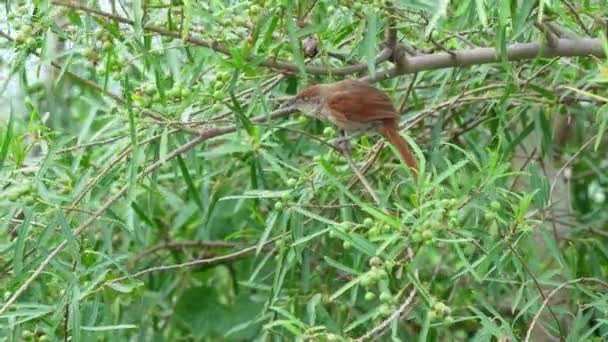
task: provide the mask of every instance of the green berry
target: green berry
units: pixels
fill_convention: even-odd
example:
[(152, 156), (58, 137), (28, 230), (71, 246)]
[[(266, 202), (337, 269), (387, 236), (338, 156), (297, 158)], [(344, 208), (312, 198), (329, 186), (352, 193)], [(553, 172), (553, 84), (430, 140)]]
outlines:
[(280, 210), (284, 208), (284, 206), (283, 202), (279, 201), (278, 201), (274, 204), (274, 208), (277, 210)]
[(389, 305), (387, 304), (382, 304), (379, 310), (381, 315), (385, 317), (391, 314), (391, 309)]
[(376, 294), (372, 292), (366, 292), (365, 295), (365, 300), (370, 301), (374, 300), (376, 298)]
[(363, 222), (363, 225), (369, 228), (371, 228), (372, 227), (374, 223), (373, 219), (369, 218), (365, 218)]
[(382, 266), (383, 262), (382, 259), (376, 256), (373, 256), (369, 261), (369, 265), (373, 267), (378, 267)]
[(382, 292), (379, 298), (382, 303), (389, 303), (392, 299), (392, 297), (390, 293), (388, 292)]
[(344, 230), (345, 231), (350, 230), (352, 226), (351, 222), (345, 221), (340, 223), (340, 229)]
[(325, 127), (323, 131), (323, 134), (327, 137), (333, 137), (335, 134), (335, 129), (331, 127)]
[(108, 51), (112, 49), (113, 48), (113, 44), (112, 41), (108, 40), (109, 41), (105, 41), (102, 47), (102, 48), (104, 51)]
[(298, 118), (298, 122), (301, 124), (305, 124), (308, 120), (308, 118), (304, 115), (300, 115)]
[(281, 198), (283, 201), (287, 202), (290, 198), (290, 193), (287, 191), (286, 191), (282, 193)]
[(444, 323), (449, 325), (453, 323), (454, 322), (454, 318), (451, 316), (446, 316), (444, 319)]
[(342, 245), (345, 250), (350, 250), (348, 249), (352, 248), (352, 244), (348, 241), (344, 241)]
[(287, 186), (292, 187), (293, 187), (297, 184), (297, 180), (293, 178), (289, 178), (287, 181)]
[(104, 29), (101, 27), (97, 27), (94, 32), (94, 37), (99, 40), (101, 40), (103, 37), (105, 33)]
[(189, 97), (187, 96), (191, 95), (191, 91), (190, 88), (186, 87), (185, 87), (181, 89), (180, 93), (181, 97)]
[(373, 279), (372, 278), (369, 274), (367, 274), (361, 279), (360, 284), (365, 287), (367, 287), (371, 284)]
[(339, 341), (339, 337), (335, 334), (331, 333), (327, 333), (329, 334), (326, 334), (327, 341), (331, 342), (338, 341)]
[(491, 204), (491, 208), (495, 210), (499, 210), (501, 206), (500, 202), (496, 201), (492, 201)]
[(414, 232), (411, 236), (412, 242), (414, 242), (416, 243), (421, 241), (422, 239), (421, 234), (418, 232)]
[(386, 278), (388, 277), (388, 273), (383, 269), (380, 269), (376, 272), (378, 273), (378, 276), (381, 280), (382, 278)]
[(427, 241), (432, 239), (433, 237), (433, 232), (429, 229), (422, 231), (421, 237), (423, 238), (421, 239)]

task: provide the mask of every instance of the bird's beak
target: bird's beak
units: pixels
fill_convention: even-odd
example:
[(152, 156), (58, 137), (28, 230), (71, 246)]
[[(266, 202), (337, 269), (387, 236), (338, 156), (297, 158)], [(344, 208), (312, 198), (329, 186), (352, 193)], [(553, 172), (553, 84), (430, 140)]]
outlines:
[(293, 97), (280, 107), (280, 109), (289, 110), (296, 110), (297, 108), (295, 101), (295, 96)]

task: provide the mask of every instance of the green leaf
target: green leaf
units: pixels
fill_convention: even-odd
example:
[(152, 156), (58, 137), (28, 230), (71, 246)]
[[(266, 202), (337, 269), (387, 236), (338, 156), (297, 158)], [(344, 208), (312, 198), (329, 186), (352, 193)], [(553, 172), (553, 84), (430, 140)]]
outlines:
[(294, 20), (292, 16), (288, 16), (286, 19), (286, 28), (289, 40), (292, 50), (294, 61), (299, 70), (305, 84), (308, 81), (307, 77), (306, 68), (304, 62), (304, 58), (301, 50), (300, 43), (297, 33), (297, 29)]
[(81, 341), (81, 321), (80, 296), (80, 290), (78, 286), (72, 286), (72, 297), (70, 303), (69, 320), (70, 324), (72, 341)]
[(377, 18), (374, 7), (369, 7), (367, 11), (367, 26), (364, 41), (364, 53), (365, 59), (367, 63), (369, 75), (375, 74), (375, 61), (377, 44), (376, 40), (377, 34)]
[(192, 21), (192, 4), (191, 0), (182, 0), (183, 2), (183, 6), (182, 11), (183, 15), (183, 19), (181, 31), (181, 38), (184, 42), (185, 41), (189, 38), (189, 32), (191, 27)]
[(606, 128), (606, 124), (608, 121), (608, 104), (606, 104), (598, 108), (596, 116), (596, 121), (598, 124), (598, 129), (597, 138), (594, 147), (594, 151), (595, 149), (596, 153), (600, 145), (604, 132)]
[(202, 339), (223, 340), (221, 337), (233, 327), (251, 321), (250, 327), (231, 332), (230, 336), (231, 340), (252, 340), (259, 328), (259, 323), (254, 323), (255, 319), (263, 307), (263, 302), (253, 300), (253, 296), (243, 293), (231, 298), (228, 302), (220, 301), (220, 295), (214, 287), (200, 286), (186, 289), (176, 303), (173, 317), (179, 325), (191, 334)]
[(18, 235), (16, 243), (15, 242), (13, 263), (14, 275), (15, 277), (19, 277), (23, 271), (24, 253), (26, 240), (28, 235), (27, 233), (29, 228), (33, 213), (31, 208), (26, 207), (22, 209), (24, 214), (24, 219), (18, 229)]
[(230, 91), (230, 96), (232, 103), (231, 109), (235, 115), (237, 120), (240, 124), (245, 130), (249, 136), (254, 136), (254, 127), (249, 119), (245, 114), (238, 100), (232, 91)]
[(330, 296), (330, 300), (333, 301), (339, 297), (354, 286), (358, 284), (362, 279), (368, 276), (366, 273), (364, 273), (352, 279), (346, 284), (336, 291)]
[(279, 216), (279, 212), (277, 211), (273, 211), (268, 218), (265, 225), (265, 228), (261, 236), (256, 248), (256, 255), (258, 255), (261, 251), (263, 247), (266, 243), (267, 242), (271, 232), (274, 228), (276, 224), (277, 220)]
[(12, 142), (13, 138), (13, 114), (12, 109), (9, 113), (8, 122), (6, 129), (4, 133), (4, 137), (2, 140), (0, 148), (0, 168), (1, 170), (7, 156), (9, 148)]
[(187, 186), (189, 191), (195, 202), (201, 211), (201, 212), (205, 212), (205, 208), (200, 197), (199, 191), (197, 189), (191, 177), (186, 164), (179, 154), (176, 159), (177, 162), (185, 182)]
[(301, 238), (293, 242), (291, 245), (293, 247), (303, 244), (320, 236), (330, 231), (332, 229), (330, 228), (325, 228), (327, 229), (320, 230), (309, 235)]
[(483, 27), (487, 27), (488, 23), (487, 20), (487, 16), (485, 8), (484, 0), (475, 0), (475, 3), (477, 11), (477, 15), (478, 15), (480, 20)]
[(63, 213), (59, 213), (59, 224), (63, 232), (66, 241), (68, 242), (67, 249), (70, 253), (75, 261), (80, 262), (80, 250), (78, 242), (76, 240), (69, 223)]

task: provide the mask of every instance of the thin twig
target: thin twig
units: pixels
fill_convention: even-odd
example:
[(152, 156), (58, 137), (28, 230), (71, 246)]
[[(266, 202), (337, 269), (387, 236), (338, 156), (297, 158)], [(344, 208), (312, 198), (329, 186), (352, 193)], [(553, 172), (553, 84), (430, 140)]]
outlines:
[(549, 294), (544, 300), (541, 306), (535, 315), (527, 331), (526, 336), (524, 340), (526, 342), (530, 341), (530, 337), (534, 327), (539, 319), (541, 314), (544, 309), (548, 304), (549, 300), (558, 292), (565, 287), (576, 283), (583, 282), (593, 282), (598, 283), (607, 288), (608, 288), (608, 283), (598, 279), (594, 278), (579, 278), (577, 279), (571, 280), (563, 283), (553, 290)]
[(391, 314), (388, 318), (362, 336), (354, 341), (361, 342), (367, 340), (373, 337), (377, 334), (381, 333), (395, 320), (399, 319), (413, 302), (415, 297), (416, 291), (415, 286), (412, 286), (412, 289), (406, 299), (396, 311)]
[[(201, 265), (213, 264), (221, 262), (225, 262), (235, 260), (247, 254), (256, 250), (259, 246), (255, 245), (228, 254), (209, 258), (197, 259), (187, 262), (179, 264), (164, 265), (148, 268), (137, 272), (133, 274), (117, 278), (104, 283), (105, 286), (127, 279), (140, 277), (140, 276), (151, 273), (161, 272), (191, 267)], [(278, 239), (279, 239), (284, 235), (280, 235), (264, 243), (264, 246), (268, 246)]]

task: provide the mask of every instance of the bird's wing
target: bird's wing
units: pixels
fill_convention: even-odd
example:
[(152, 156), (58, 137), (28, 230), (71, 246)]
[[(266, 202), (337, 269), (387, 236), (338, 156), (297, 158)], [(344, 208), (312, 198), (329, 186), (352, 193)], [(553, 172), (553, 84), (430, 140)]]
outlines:
[(327, 107), (339, 121), (352, 121), (362, 123), (367, 123), (383, 119), (392, 118), (398, 118), (398, 115), (390, 99), (384, 92), (365, 83), (361, 82), (348, 83), (348, 90), (342, 89), (336, 92), (327, 99), (326, 103)]

